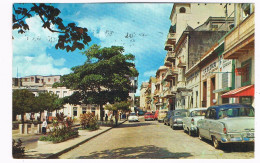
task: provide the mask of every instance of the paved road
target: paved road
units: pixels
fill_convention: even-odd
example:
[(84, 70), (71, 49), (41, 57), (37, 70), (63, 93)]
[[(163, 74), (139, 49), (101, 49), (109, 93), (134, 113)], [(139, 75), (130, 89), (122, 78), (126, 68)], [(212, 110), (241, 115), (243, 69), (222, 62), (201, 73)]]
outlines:
[(254, 158), (254, 147), (249, 145), (242, 146), (238, 145), (234, 147), (225, 146), (222, 150), (216, 150), (211, 144), (211, 142), (198, 140), (198, 137), (191, 137), (189, 136), (181, 130), (173, 130), (169, 127), (155, 121), (150, 121), (148, 122), (141, 119), (140, 122), (133, 122), (129, 123), (127, 122), (99, 136), (64, 154), (59, 157), (63, 159), (67, 158), (80, 159), (93, 159), (97, 158), (104, 159), (127, 158), (179, 158), (183, 159), (186, 158), (190, 159), (199, 158), (201, 159), (206, 158), (218, 159), (227, 158), (234, 159), (243, 158), (247, 159), (250, 158)]

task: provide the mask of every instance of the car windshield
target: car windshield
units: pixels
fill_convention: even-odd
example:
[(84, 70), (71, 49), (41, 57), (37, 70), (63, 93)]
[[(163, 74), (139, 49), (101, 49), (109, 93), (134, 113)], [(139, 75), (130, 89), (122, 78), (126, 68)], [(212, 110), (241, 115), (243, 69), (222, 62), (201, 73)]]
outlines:
[(187, 111), (175, 111), (174, 114), (176, 116), (182, 116), (186, 117), (187, 115)]
[(254, 109), (252, 108), (231, 108), (229, 109), (224, 109), (219, 111), (219, 119), (222, 119), (228, 117), (252, 117), (256, 116), (254, 114)]
[(130, 116), (136, 116), (136, 113), (130, 113)]
[(160, 111), (160, 113), (167, 113), (167, 111)]
[(190, 117), (199, 116), (205, 116), (206, 110), (194, 110), (196, 111), (192, 111), (190, 115), (192, 116)]

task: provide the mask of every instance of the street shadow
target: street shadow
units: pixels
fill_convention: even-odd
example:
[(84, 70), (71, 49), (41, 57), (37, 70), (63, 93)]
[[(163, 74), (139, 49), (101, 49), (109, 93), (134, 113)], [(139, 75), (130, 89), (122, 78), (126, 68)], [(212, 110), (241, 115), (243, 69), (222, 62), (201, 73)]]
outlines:
[[(253, 152), (255, 150), (254, 145), (254, 143), (227, 143), (225, 144), (221, 144), (221, 146), (219, 150), (221, 150), (226, 153), (239, 152)], [(212, 146), (213, 146), (213, 145), (212, 141), (205, 139), (202, 140), (202, 141)]]
[(175, 153), (170, 152), (165, 148), (163, 148), (157, 147), (153, 145), (150, 145), (146, 146), (132, 147), (120, 148), (111, 150), (107, 150), (96, 152), (89, 153), (91, 154), (87, 156), (80, 156), (76, 158), (79, 159), (149, 159), (147, 158), (153, 159), (157, 159), (162, 158), (167, 159), (175, 159), (186, 158), (192, 156), (190, 153), (183, 152)]
[(143, 126), (156, 125), (152, 123), (148, 123), (136, 122), (130, 122), (126, 124), (122, 124), (116, 128), (120, 128), (133, 127), (138, 127)]
[(17, 157), (14, 155), (13, 156), (14, 159), (45, 159), (54, 154), (52, 153), (46, 153), (44, 154), (36, 153), (36, 151), (30, 151), (30, 153), (25, 152), (23, 156)]

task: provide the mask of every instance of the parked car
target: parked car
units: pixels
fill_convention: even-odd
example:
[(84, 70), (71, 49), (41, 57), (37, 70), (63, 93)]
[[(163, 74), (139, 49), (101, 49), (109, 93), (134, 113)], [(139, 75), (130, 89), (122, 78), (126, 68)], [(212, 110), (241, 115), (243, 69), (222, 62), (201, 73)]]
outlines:
[(154, 119), (154, 114), (150, 112), (146, 112), (148, 113), (145, 113), (144, 118), (145, 122), (147, 120), (154, 120), (155, 118)]
[(159, 110), (158, 117), (158, 122), (162, 122), (163, 120), (166, 116), (166, 113), (169, 111), (166, 109), (161, 109), (163, 110)]
[(220, 148), (223, 143), (233, 143), (237, 142), (241, 143), (250, 142), (254, 142), (255, 137), (254, 134), (254, 122), (255, 118), (254, 109), (252, 106), (244, 104), (227, 104), (223, 105), (212, 106), (207, 109), (206, 114), (204, 119), (199, 120), (197, 125), (199, 130), (198, 129), (199, 139), (205, 138), (206, 139), (212, 140), (213, 144), (215, 148)]
[(187, 116), (188, 110), (184, 109), (177, 109), (179, 110), (175, 110), (174, 109), (173, 114), (170, 119), (170, 127), (173, 129), (179, 128), (183, 128), (183, 118)]
[(145, 114), (146, 113), (142, 110), (138, 110), (138, 115), (141, 116)]
[(154, 114), (154, 116), (155, 120), (159, 120), (158, 119), (159, 110), (156, 110)]
[(201, 119), (205, 119), (204, 118), (207, 108), (191, 108), (193, 109), (188, 109), (188, 113), (187, 114), (188, 116), (183, 118), (183, 126), (184, 132), (187, 131), (190, 136), (193, 135), (197, 135), (197, 121)]
[(169, 110), (167, 113), (165, 118), (163, 119), (164, 125), (168, 125), (169, 127), (170, 123), (169, 122), (171, 117), (173, 114), (173, 110)]
[(128, 121), (130, 122), (135, 121), (139, 121), (138, 117), (135, 112), (131, 112), (129, 116), (128, 117)]

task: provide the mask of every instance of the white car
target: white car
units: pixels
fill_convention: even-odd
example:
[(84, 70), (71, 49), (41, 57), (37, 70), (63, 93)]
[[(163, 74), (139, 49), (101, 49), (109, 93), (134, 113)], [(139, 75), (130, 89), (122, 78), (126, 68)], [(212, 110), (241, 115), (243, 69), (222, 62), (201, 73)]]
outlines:
[(134, 121), (139, 121), (138, 117), (135, 112), (134, 112), (130, 113), (130, 114), (128, 118), (128, 120), (129, 122)]
[(192, 135), (196, 135), (198, 134), (197, 125), (197, 121), (201, 119), (205, 119), (204, 118), (207, 108), (191, 108), (193, 109), (188, 109), (188, 116), (183, 118), (183, 126), (184, 132), (187, 131), (190, 136)]

